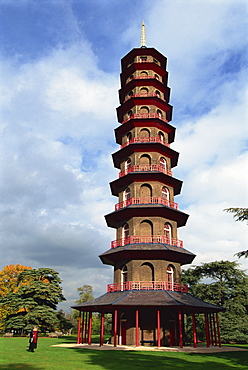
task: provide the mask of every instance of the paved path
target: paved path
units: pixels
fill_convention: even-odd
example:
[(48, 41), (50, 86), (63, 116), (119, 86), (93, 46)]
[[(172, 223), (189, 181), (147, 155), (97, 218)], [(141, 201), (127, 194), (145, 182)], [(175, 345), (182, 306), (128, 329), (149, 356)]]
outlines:
[(142, 346), (138, 347), (124, 346), (120, 346), (114, 347), (113, 345), (105, 344), (104, 346), (100, 346), (96, 344), (89, 345), (87, 344), (83, 344), (66, 343), (58, 345), (52, 345), (52, 347), (57, 347), (76, 348), (80, 348), (96, 350), (113, 350), (136, 351), (149, 351), (172, 352), (180, 352), (203, 353), (217, 353), (221, 352), (242, 351), (248, 351), (248, 349), (241, 348), (237, 347), (229, 347), (225, 346), (221, 347), (216, 347), (212, 346), (208, 348), (200, 346), (196, 348), (190, 347), (185, 347), (181, 348), (177, 347), (159, 347), (161, 348), (150, 346)]

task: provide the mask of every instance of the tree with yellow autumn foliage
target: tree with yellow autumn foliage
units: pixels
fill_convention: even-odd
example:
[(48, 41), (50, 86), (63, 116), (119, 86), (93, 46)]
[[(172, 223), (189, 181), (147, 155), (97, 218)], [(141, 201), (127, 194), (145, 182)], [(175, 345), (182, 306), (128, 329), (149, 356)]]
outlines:
[[(21, 285), (25, 284), (25, 283), (18, 280), (20, 273), (24, 271), (25, 270), (32, 269), (31, 267), (18, 264), (14, 265), (15, 264), (12, 264), (5, 266), (1, 272), (0, 270), (0, 298), (12, 293), (16, 293), (20, 287)], [(1, 331), (4, 327), (4, 320), (7, 316), (7, 315), (11, 314), (11, 308), (0, 304), (0, 329)]]

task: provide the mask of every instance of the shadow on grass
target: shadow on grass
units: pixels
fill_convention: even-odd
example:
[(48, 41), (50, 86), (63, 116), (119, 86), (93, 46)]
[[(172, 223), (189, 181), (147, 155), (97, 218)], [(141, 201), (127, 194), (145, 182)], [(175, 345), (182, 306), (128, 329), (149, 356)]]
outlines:
[(21, 363), (15, 363), (11, 364), (5, 365), (0, 365), (0, 369), (3, 370), (19, 369), (32, 370), (40, 370), (44, 369), (43, 367), (32, 365)]
[(224, 370), (243, 369), (248, 369), (248, 352), (238, 352), (202, 354), (196, 353), (148, 352), (120, 351), (116, 350), (112, 351), (105, 350), (107, 351), (71, 348), (70, 350), (76, 351), (77, 353), (88, 354), (90, 360), (86, 361), (90, 365), (98, 365), (103, 369), (109, 370), (114, 368), (131, 370), (142, 369), (179, 369), (202, 370), (204, 367), (211, 370), (218, 369)]

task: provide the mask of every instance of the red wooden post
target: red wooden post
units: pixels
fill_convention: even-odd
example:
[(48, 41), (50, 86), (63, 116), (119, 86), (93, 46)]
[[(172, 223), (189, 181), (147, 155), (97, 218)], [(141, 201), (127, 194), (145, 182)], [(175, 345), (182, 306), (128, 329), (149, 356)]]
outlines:
[(193, 334), (193, 338), (194, 348), (198, 347), (197, 346), (197, 337), (196, 324), (195, 315), (196, 314), (192, 313), (192, 318)]
[(216, 312), (216, 321), (217, 327), (218, 339), (219, 347), (222, 347), (221, 342), (220, 332), (220, 328), (219, 323), (218, 315)]
[(92, 312), (89, 312), (89, 318), (88, 333), (88, 344), (91, 345), (92, 339)]
[(81, 311), (79, 311), (78, 321), (77, 334), (77, 344), (81, 344), (82, 343), (81, 340)]
[(161, 336), (160, 331), (160, 310), (157, 310), (157, 346), (160, 347), (161, 347), (161, 341), (160, 334)]
[(214, 344), (213, 333), (212, 316), (210, 312), (209, 316), (209, 320), (210, 334), (210, 342), (213, 347)]
[(87, 341), (87, 335), (88, 321), (88, 312), (85, 312), (85, 317), (84, 332), (84, 337), (83, 342), (86, 343)]
[(140, 346), (139, 345), (139, 312), (140, 311), (136, 310), (136, 347)]
[(217, 346), (217, 338), (216, 327), (216, 323), (214, 313), (212, 315), (213, 326), (214, 336), (214, 345)]
[(180, 348), (183, 348), (183, 339), (182, 324), (182, 315), (180, 310), (178, 310), (178, 322), (179, 338), (179, 344)]
[(205, 323), (206, 339), (206, 344), (208, 348), (210, 345), (209, 329), (208, 314), (205, 313), (204, 315), (205, 317)]
[(104, 340), (104, 312), (102, 312), (101, 315), (101, 319), (100, 334), (100, 346), (103, 346)]
[(117, 314), (118, 314), (117, 310), (114, 310), (114, 347), (118, 346), (117, 345)]
[(81, 332), (81, 342), (84, 343), (84, 326), (85, 312), (83, 311), (82, 319)]

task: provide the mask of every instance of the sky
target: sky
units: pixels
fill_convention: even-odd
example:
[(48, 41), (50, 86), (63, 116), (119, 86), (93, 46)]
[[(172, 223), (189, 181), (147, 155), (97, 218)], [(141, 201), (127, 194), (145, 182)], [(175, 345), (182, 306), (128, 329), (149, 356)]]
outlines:
[(187, 225), (179, 230), (179, 239), (184, 240), (184, 247), (197, 255), (192, 265), (219, 260), (239, 261), (241, 269), (248, 269), (248, 259), (238, 259), (234, 254), (247, 248), (247, 224), (234, 221), (232, 215), (222, 211), (230, 207), (247, 207), (248, 194), (247, 155), (247, 65), (246, 0), (124, 0), (0, 0), (0, 213), (0, 270), (8, 264), (22, 264), (33, 268), (50, 267), (59, 272), (66, 301), (58, 306), (67, 311), (78, 297), (77, 288), (85, 284), (93, 285), (95, 298), (106, 292), (106, 285), (113, 282), (113, 267), (102, 264), (98, 256), (109, 249), (111, 240), (116, 239), (115, 230), (107, 227), (104, 216), (113, 211), (117, 198), (111, 195), (109, 183), (118, 177), (118, 170), (113, 167), (111, 154), (118, 150), (113, 131), (119, 125), (116, 116), (121, 58), (133, 48), (140, 47), (141, 22), (146, 21), (147, 46), (154, 47), (168, 58), (169, 85), (171, 89), (171, 103), (174, 107), (172, 125), (176, 127), (176, 138), (171, 147), (180, 153), (178, 166), (173, 171), (175, 177), (183, 181), (182, 193), (175, 198), (180, 210), (190, 215)]

